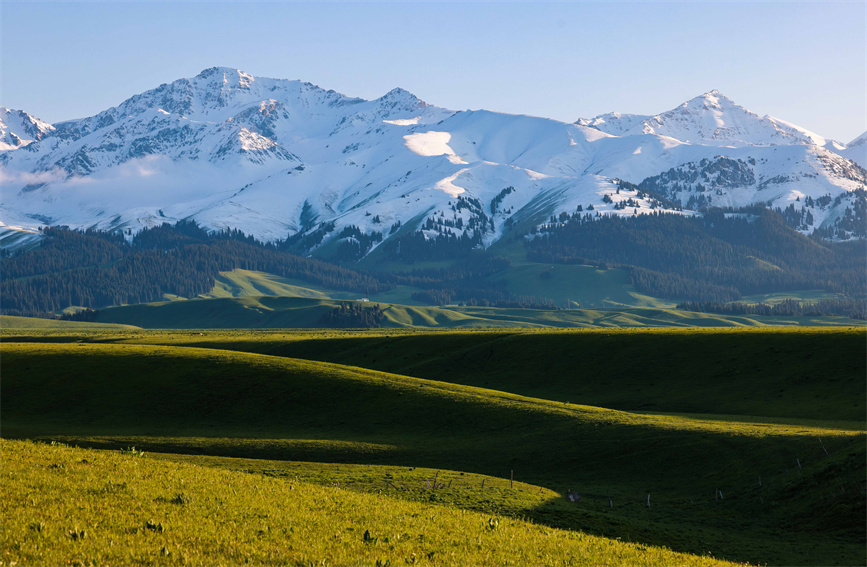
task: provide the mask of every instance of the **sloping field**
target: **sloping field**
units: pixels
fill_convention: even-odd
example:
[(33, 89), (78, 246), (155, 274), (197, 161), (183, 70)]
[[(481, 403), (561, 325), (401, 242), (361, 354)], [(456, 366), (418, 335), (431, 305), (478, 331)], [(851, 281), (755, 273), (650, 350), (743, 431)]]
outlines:
[(333, 290), (328, 290), (302, 280), (285, 278), (264, 272), (237, 269), (232, 271), (220, 272), (215, 281), (215, 286), (211, 292), (200, 297), (205, 298), (215, 298), (261, 296), (301, 297), (319, 299), (327, 299), (333, 297)]
[(860, 328), (803, 328), (714, 329), (694, 329), (483, 330), (462, 331), (375, 330), (363, 331), (221, 331), (183, 332), (153, 331), (113, 335), (53, 334), (44, 336), (7, 334), (7, 340), (95, 341), (174, 345), (232, 350), (335, 363), (513, 393), (537, 398), (631, 411), (755, 416), (765, 418), (847, 421), (863, 426), (867, 394), (867, 330)]
[(13, 329), (26, 329), (30, 330), (34, 329), (57, 330), (110, 330), (135, 329), (136, 327), (131, 325), (121, 324), (88, 322), (66, 321), (28, 317), (23, 317), (0, 315), (0, 329), (8, 330)]
[[(471, 307), (437, 307), (376, 303), (384, 311), (383, 328), (420, 327), (445, 328), (520, 327), (702, 327), (706, 326), (733, 327), (776, 325), (863, 325), (863, 322), (836, 317), (798, 318), (751, 317), (698, 313), (674, 309), (646, 308), (545, 310)], [(167, 301), (107, 308), (98, 312), (96, 322), (122, 324), (154, 329), (303, 328), (320, 328), (327, 325), (325, 318), (330, 311), (340, 304), (340, 300), (306, 297), (242, 296), (176, 301)], [(362, 306), (369, 309), (375, 302), (362, 302)]]
[[(110, 449), (134, 444), (144, 450), (269, 459), (432, 467), (507, 477), (563, 492), (576, 488), (595, 508), (543, 504), (523, 513), (539, 522), (669, 545), (675, 549), (741, 560), (791, 564), (846, 564), (863, 557), (865, 428), (842, 429), (831, 423), (754, 423), (664, 415), (645, 415), (527, 397), (498, 391), (331, 364), (225, 350), (143, 345), (3, 342), (2, 421), (4, 436), (55, 439)], [(617, 508), (598, 506), (610, 496)]]
[(409, 502), (305, 483), (105, 452), (2, 440), (0, 447), (4, 460), (3, 521), (1, 562), (15, 564), (221, 565), (263, 564), (274, 565), (481, 565), (730, 565), (710, 557), (679, 554), (664, 549), (541, 526), (506, 517), (497, 517), (429, 503)]
[[(489, 277), (489, 283), (503, 286), (508, 291), (517, 296), (549, 298), (559, 305), (593, 310), (597, 308), (649, 308), (672, 309), (679, 301), (650, 297), (636, 292), (627, 273), (619, 269), (606, 269), (585, 265), (560, 264), (554, 265), (526, 262), (523, 251), (513, 259), (514, 265)], [(237, 269), (220, 273), (211, 292), (199, 297), (214, 298), (272, 296), (351, 300), (359, 299), (358, 293), (335, 290), (302, 280), (282, 277), (264, 272)], [(840, 295), (819, 290), (798, 290), (744, 297), (739, 302), (751, 304), (758, 303), (776, 304), (784, 300), (811, 301), (838, 299)], [(411, 298), (412, 292), (420, 289), (406, 286), (397, 286), (391, 290), (372, 295), (370, 299), (375, 302), (417, 306), (423, 304)], [(407, 266), (395, 264), (389, 268), (398, 271)], [(381, 269), (380, 265), (372, 264), (371, 269)]]

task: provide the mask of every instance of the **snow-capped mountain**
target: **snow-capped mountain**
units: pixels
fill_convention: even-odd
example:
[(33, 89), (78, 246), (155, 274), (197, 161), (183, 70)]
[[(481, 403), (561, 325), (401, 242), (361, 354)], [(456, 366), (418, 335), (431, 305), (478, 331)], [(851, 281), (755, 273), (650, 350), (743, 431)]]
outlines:
[(792, 124), (769, 116), (761, 117), (738, 105), (715, 89), (692, 99), (669, 111), (653, 116), (634, 115), (615, 113), (604, 114), (592, 119), (579, 119), (576, 124), (589, 126), (613, 135), (622, 136), (642, 134), (653, 134), (670, 137), (688, 143), (718, 146), (754, 146), (787, 145), (803, 143), (824, 146), (829, 142), (818, 135)]
[(354, 247), (356, 257), (389, 240), (409, 237), (431, 242), (454, 240), (468, 246), (488, 246), (511, 230), (527, 230), (565, 212), (591, 209), (596, 214), (630, 215), (665, 209), (663, 196), (685, 207), (742, 206), (760, 202), (803, 210), (829, 195), (840, 202), (804, 217), (803, 232), (834, 225), (857, 193), (867, 188), (867, 173), (841, 153), (865, 144), (829, 148), (825, 139), (777, 119), (758, 117), (713, 90), (657, 117), (613, 114), (569, 124), (542, 118), (481, 111), (454, 112), (428, 104), (400, 88), (372, 101), (353, 98), (303, 82), (255, 77), (234, 69), (212, 68), (135, 96), (92, 117), (55, 124), (26, 146), (0, 153), (3, 183), (0, 223), (8, 229), (32, 230), (45, 223), (119, 230), (131, 235), (146, 226), (192, 218), (209, 229), (236, 228), (266, 241), (291, 239), (307, 253), (326, 253), (342, 243)]
[(0, 106), (0, 151), (16, 149), (42, 139), (54, 130), (53, 126), (23, 111), (11, 109)]
[(862, 167), (867, 168), (867, 130), (865, 132), (847, 144), (841, 149), (836, 150), (836, 153), (853, 161)]

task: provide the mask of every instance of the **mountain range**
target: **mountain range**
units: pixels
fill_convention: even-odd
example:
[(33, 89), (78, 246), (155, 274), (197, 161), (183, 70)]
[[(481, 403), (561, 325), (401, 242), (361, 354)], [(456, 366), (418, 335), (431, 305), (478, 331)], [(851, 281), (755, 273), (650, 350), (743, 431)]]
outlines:
[(352, 244), (356, 258), (391, 240), (406, 237), (455, 242), (467, 247), (488, 247), (510, 232), (520, 235), (567, 214), (630, 216), (658, 212), (694, 215), (713, 207), (742, 207), (759, 203), (786, 211), (798, 230), (808, 235), (818, 229), (828, 238), (843, 240), (861, 236), (850, 220), (864, 214), (867, 191), (867, 133), (844, 145), (779, 119), (752, 113), (714, 90), (655, 116), (612, 113), (568, 123), (543, 118), (486, 111), (453, 111), (429, 104), (398, 88), (373, 101), (354, 98), (304, 82), (256, 77), (235, 69), (216, 67), (145, 92), (90, 117), (50, 125), (20, 110), (0, 109), (0, 172), (3, 178), (0, 212), (0, 246), (12, 249), (39, 237), (39, 226), (53, 225), (121, 231), (129, 238), (144, 228), (189, 219), (210, 230), (236, 229), (265, 242), (292, 239), (303, 254), (329, 256), (340, 243)]

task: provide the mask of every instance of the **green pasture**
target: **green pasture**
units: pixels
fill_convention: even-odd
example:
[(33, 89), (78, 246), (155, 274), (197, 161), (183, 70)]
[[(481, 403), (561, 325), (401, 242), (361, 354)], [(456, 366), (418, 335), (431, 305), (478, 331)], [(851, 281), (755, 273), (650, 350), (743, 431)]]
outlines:
[(753, 305), (762, 303), (764, 304), (775, 305), (786, 300), (792, 300), (800, 302), (815, 302), (827, 300), (843, 299), (844, 297), (839, 294), (822, 290), (799, 290), (801, 291), (779, 292), (775, 293), (751, 295), (742, 297), (737, 303), (741, 303)]
[(619, 269), (604, 269), (583, 265), (543, 264), (522, 262), (489, 277), (490, 281), (500, 283), (510, 292), (516, 295), (552, 299), (559, 306), (568, 305), (573, 308), (636, 307), (652, 307), (673, 308), (677, 302), (644, 296), (635, 291), (627, 272)]
[(228, 272), (221, 272), (215, 280), (215, 286), (211, 292), (200, 297), (213, 298), (261, 296), (307, 297), (305, 298), (326, 299), (332, 296), (333, 291), (324, 289), (305, 281), (281, 277), (268, 273), (236, 269)]
[[(634, 291), (625, 271), (576, 265), (550, 265), (521, 262), (489, 277), (489, 282), (518, 296), (540, 299), (549, 298), (567, 309), (547, 310), (460, 306), (435, 307), (422, 305), (411, 297), (416, 288), (402, 285), (369, 298), (384, 310), (385, 318), (380, 325), (385, 328), (421, 327), (449, 329), (499, 327), (704, 327), (801, 326), (865, 326), (864, 322), (841, 317), (782, 317), (740, 316), (691, 312), (675, 309), (673, 302), (642, 295)], [(194, 299), (167, 296), (165, 301), (109, 307), (98, 311), (96, 323), (103, 325), (123, 325), (155, 329), (244, 328), (314, 328), (322, 326), (324, 316), (341, 302), (361, 299), (358, 293), (334, 290), (308, 282), (255, 271), (235, 270), (220, 273), (211, 292)], [(778, 302), (784, 299), (822, 299), (830, 297), (820, 292), (793, 292), (745, 298), (747, 302)], [(59, 324), (37, 319), (3, 317), (3, 328), (52, 328)]]
[(515, 518), (494, 516), (431, 503), (413, 502), (290, 480), (162, 461), (140, 456), (4, 440), (0, 444), (4, 462), (0, 564), (153, 565), (528, 565), (532, 564), (561, 565), (722, 565), (727, 563), (706, 557), (677, 554), (663, 548), (626, 542), (532, 524)]
[[(591, 311), (601, 309), (654, 308), (672, 310), (679, 301), (652, 297), (638, 293), (630, 282), (629, 274), (624, 270), (583, 265), (539, 264), (516, 257), (510, 267), (486, 278), (487, 282), (517, 296), (552, 299), (558, 306)], [(298, 279), (286, 278), (263, 272), (238, 269), (220, 273), (211, 292), (199, 297), (210, 299), (217, 298), (271, 296), (350, 300), (360, 299), (360, 293), (335, 290)], [(840, 295), (820, 290), (797, 290), (743, 297), (739, 302), (750, 304), (764, 303), (774, 305), (788, 299), (803, 302), (838, 299)], [(391, 290), (371, 295), (370, 300), (390, 304), (422, 306), (411, 294), (419, 289), (407, 286), (397, 286)], [(371, 269), (405, 271), (408, 266), (398, 263), (376, 263), (367, 266)], [(409, 266), (415, 269), (448, 267), (448, 263), (440, 262)]]
[[(443, 371), (464, 361), (471, 370), (485, 351), (547, 350), (550, 361), (565, 355), (558, 335), (571, 336), (576, 349), (586, 335), (614, 347), (635, 337), (655, 337), (657, 346), (684, 336), (724, 342), (725, 332), (525, 332), (387, 333), (310, 332), (293, 335), (206, 332), (44, 333), (3, 333), (2, 425), (4, 437), (50, 439), (108, 449), (134, 445), (147, 451), (215, 457), (276, 460), (286, 464), (242, 465), (260, 477), (294, 478), (291, 461), (375, 465), (392, 469), (331, 474), (325, 466), (305, 474), (322, 483), (353, 484), (349, 477), (372, 477), (358, 489), (369, 492), (398, 469), (423, 467), (443, 471), (443, 479), (475, 474), (502, 480), (509, 477), (539, 487), (540, 494), (559, 494), (543, 502), (475, 491), (474, 482), (433, 493), (451, 507), (525, 517), (542, 526), (561, 527), (741, 561), (781, 564), (852, 564), (864, 556), (864, 419), (851, 413), (813, 417), (803, 410), (816, 396), (808, 381), (792, 382), (777, 407), (792, 406), (791, 415), (762, 420), (760, 411), (742, 421), (714, 408), (743, 396), (730, 393), (691, 416), (629, 412), (591, 406), (584, 400), (557, 401), (505, 392), (522, 384), (517, 372), (503, 383), (482, 387), (364, 369), (359, 358), (353, 367), (288, 357), (293, 346), (315, 353), (354, 351), (372, 368), (380, 361), (400, 362), (403, 352), (422, 360), (424, 347), (431, 356), (439, 349)], [(782, 333), (774, 349), (798, 337), (846, 336), (829, 331)], [(837, 358), (828, 371), (834, 374), (864, 358), (858, 352)], [(686, 387), (683, 376), (672, 377), (658, 369), (653, 380), (669, 380), (670, 392)], [(666, 411), (679, 411), (676, 403), (666, 405), (663, 386), (647, 395)], [(713, 380), (699, 374), (691, 386), (693, 393), (714, 390)], [(550, 393), (567, 384), (553, 369), (535, 381), (551, 380)], [(858, 388), (844, 379), (832, 387), (852, 394)], [(570, 489), (584, 497), (578, 505), (563, 498)], [(413, 500), (433, 494), (421, 492), (392, 497)], [(705, 360), (704, 350), (692, 350), (693, 364)], [(413, 335), (431, 342), (429, 348), (413, 344)], [(496, 381), (497, 370), (484, 367), (481, 371)], [(840, 401), (832, 396), (821, 402), (833, 407)], [(270, 354), (240, 352), (257, 347)], [(405, 373), (423, 374), (423, 364)], [(174, 344), (115, 344), (136, 341)], [(605, 377), (589, 379), (601, 388)], [(849, 331), (863, 342), (864, 331)], [(636, 342), (629, 349), (649, 348)], [(382, 344), (395, 341), (395, 351)]]
[[(459, 306), (437, 307), (395, 304), (372, 301), (365, 306), (379, 305), (386, 316), (380, 325), (384, 328), (425, 327), (430, 328), (549, 327), (681, 327), (820, 326), (863, 326), (865, 322), (839, 317), (807, 317), (801, 318), (721, 315), (651, 307), (621, 307), (614, 309), (576, 309), (552, 310)], [(322, 327), (325, 315), (343, 300), (292, 296), (242, 296), (236, 297), (199, 298), (188, 300), (171, 300), (151, 303), (109, 307), (98, 312), (96, 322), (128, 325), (152, 329), (309, 328)], [(407, 290), (393, 290), (397, 296)]]
[(35, 330), (39, 329), (48, 330), (110, 330), (135, 329), (135, 326), (123, 324), (88, 322), (66, 321), (28, 317), (24, 317), (0, 315), (0, 330), (16, 330), (20, 329)]
[(610, 329), (575, 330), (513, 329), (420, 331), (411, 329), (271, 331), (142, 331), (118, 333), (71, 333), (5, 332), (5, 341), (52, 341), (157, 344), (231, 350), (335, 363), (451, 383), (503, 391), (536, 398), (638, 412), (668, 412), (735, 415), (743, 418), (832, 421), (835, 427), (863, 427), (867, 394), (867, 332), (862, 328), (651, 329)]

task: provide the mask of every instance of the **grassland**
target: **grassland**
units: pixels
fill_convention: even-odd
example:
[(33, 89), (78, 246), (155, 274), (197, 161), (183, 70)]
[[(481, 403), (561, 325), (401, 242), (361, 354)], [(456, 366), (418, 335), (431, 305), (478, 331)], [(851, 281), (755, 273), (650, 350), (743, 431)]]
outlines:
[(651, 546), (623, 542), (430, 503), (409, 502), (330, 487), (124, 455), (21, 442), (3, 441), (4, 471), (2, 546), (2, 564), (240, 565), (245, 564), (286, 565), (624, 565), (725, 565), (710, 557), (687, 556)]
[[(826, 326), (863, 326), (865, 322), (839, 317), (792, 318), (788, 317), (739, 316), (699, 313), (675, 309), (652, 307), (597, 309), (545, 310), (458, 306), (438, 307), (384, 303), (377, 303), (386, 315), (380, 325), (384, 328), (443, 328), (540, 327), (582, 328), (591, 327), (697, 327)], [(96, 321), (105, 324), (122, 324), (153, 329), (314, 328), (323, 326), (323, 318), (343, 300), (295, 296), (241, 295), (237, 297), (221, 297), (166, 301), (106, 308), (98, 312)], [(405, 290), (393, 290), (390, 294), (399, 295)], [(296, 287), (294, 293), (303, 294), (302, 288)], [(257, 286), (249, 291), (262, 291)], [(254, 285), (246, 280), (243, 285)]]
[(334, 363), (547, 399), (635, 412), (663, 412), (756, 416), (765, 420), (774, 418), (835, 421), (862, 424), (865, 413), (867, 362), (867, 332), (861, 328), (705, 329), (508, 330), (453, 330), (430, 332), (407, 330), (208, 331), (185, 332), (141, 331), (130, 333), (38, 332), (5, 333), (7, 341), (53, 341), (167, 345), (230, 350)]
[[(633, 308), (672, 309), (679, 302), (640, 294), (634, 288), (624, 270), (578, 265), (553, 265), (532, 263), (521, 260), (514, 265), (489, 277), (489, 283), (503, 284), (510, 293), (519, 296), (551, 298), (558, 305), (592, 312), (602, 308), (619, 310)], [(227, 272), (220, 272), (211, 291), (198, 297), (202, 299), (222, 299), (234, 297), (253, 297), (270, 296), (349, 300), (359, 299), (357, 293), (336, 290), (301, 280), (285, 278), (264, 272), (237, 269)], [(743, 297), (739, 302), (749, 304), (764, 303), (774, 305), (788, 299), (799, 301), (815, 301), (839, 299), (840, 295), (819, 290), (801, 290)], [(372, 295), (370, 299), (377, 302), (418, 307), (424, 305), (411, 296), (418, 289), (407, 286), (397, 286), (393, 289)], [(390, 268), (399, 271), (401, 264), (395, 264)], [(448, 264), (435, 264), (436, 267), (444, 267)], [(168, 296), (168, 300), (183, 299)]]
[[(739, 561), (776, 564), (860, 564), (864, 558), (865, 468), (864, 401), (865, 333), (862, 329), (778, 331), (449, 331), (302, 332), (4, 331), (3, 338), (2, 424), (4, 437), (51, 439), (106, 449), (136, 446), (185, 463), (251, 473), (274, 480), (304, 479), (333, 490), (335, 483), (352, 492), (382, 492), (388, 479), (394, 483), (386, 496), (416, 504), (422, 500), (468, 511), (532, 520), (536, 525), (570, 529)], [(439, 469), (442, 488), (421, 487)], [(569, 489), (583, 495), (578, 504), (562, 498)], [(483, 492), (474, 474), (490, 479)], [(511, 473), (520, 489), (505, 488)]]
[[(459, 306), (434, 307), (421, 304), (411, 296), (415, 288), (399, 286), (373, 296), (371, 300), (382, 308), (385, 316), (380, 326), (391, 329), (408, 328), (468, 329), (526, 327), (551, 328), (624, 327), (746, 327), (781, 326), (864, 326), (866, 322), (840, 317), (785, 317), (739, 316), (691, 312), (675, 309), (673, 302), (642, 295), (636, 292), (623, 271), (575, 265), (552, 266), (522, 262), (494, 275), (491, 283), (518, 295), (551, 298), (570, 309), (546, 310)], [(166, 296), (164, 301), (142, 304), (109, 307), (98, 311), (96, 322), (106, 329), (109, 324), (158, 329), (192, 329), (315, 328), (323, 326), (326, 315), (341, 302), (360, 299), (357, 293), (334, 290), (306, 282), (253, 271), (235, 270), (219, 273), (212, 291), (194, 299)], [(0, 322), (2, 328), (50, 328), (58, 325), (44, 320), (4, 317)], [(788, 298), (811, 299), (832, 297), (820, 292), (794, 292), (745, 299), (750, 302), (764, 301), (774, 303)], [(63, 312), (81, 310), (70, 307)]]
[[(586, 310), (642, 308), (671, 309), (679, 302), (640, 294), (634, 288), (627, 273), (618, 269), (605, 269), (584, 265), (554, 265), (531, 263), (516, 257), (512, 266), (487, 278), (489, 283), (498, 285), (514, 295), (521, 296), (551, 298), (557, 305)], [(357, 299), (359, 294), (331, 289), (301, 280), (286, 278), (263, 272), (237, 269), (220, 273), (211, 292), (199, 296), (205, 299), (239, 297), (273, 296), (349, 300)], [(808, 302), (840, 298), (838, 294), (815, 290), (802, 290), (743, 297), (740, 302), (750, 304), (765, 303), (773, 305), (787, 299)], [(397, 286), (393, 289), (372, 295), (370, 300), (382, 303), (415, 306), (424, 305), (411, 297), (412, 293), (418, 289), (407, 286)], [(385, 264), (389, 269), (399, 271), (407, 266), (399, 264)], [(448, 263), (439, 263), (427, 267), (447, 267)], [(379, 264), (369, 266), (375, 269), (384, 269)]]
[(23, 317), (0, 315), (0, 329), (8, 330), (13, 329), (22, 329), (33, 330), (37, 329), (50, 330), (111, 330), (134, 329), (137, 328), (132, 325), (109, 323), (66, 321), (28, 317)]

